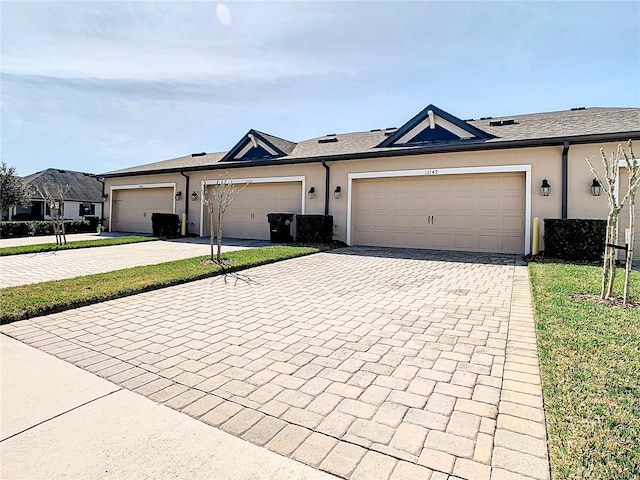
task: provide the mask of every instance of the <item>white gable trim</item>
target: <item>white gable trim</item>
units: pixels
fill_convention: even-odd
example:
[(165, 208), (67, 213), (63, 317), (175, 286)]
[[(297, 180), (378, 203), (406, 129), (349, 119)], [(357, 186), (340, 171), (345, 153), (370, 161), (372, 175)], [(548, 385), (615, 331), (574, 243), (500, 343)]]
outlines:
[[(463, 139), (475, 138), (475, 136), (463, 129), (443, 118), (437, 115), (434, 115), (435, 119), (435, 125), (438, 125), (442, 127)], [(431, 120), (430, 116), (426, 116), (421, 122), (400, 138), (394, 143), (401, 144), (406, 143), (423, 131), (423, 130), (431, 128)]]
[[(240, 159), (248, 152), (253, 148), (253, 143), (250, 139), (249, 142), (239, 151), (237, 155), (232, 158), (234, 159)], [(266, 151), (272, 155), (279, 155), (276, 151), (261, 140), (261, 139), (253, 137), (255, 138), (256, 145), (260, 146), (266, 150)]]
[(498, 165), (496, 166), (440, 168), (436, 169), (406, 170), (352, 173), (348, 175), (347, 210), (346, 243), (351, 246), (352, 206), (352, 202), (353, 180), (359, 179), (378, 178), (406, 177), (421, 176), (445, 175), (468, 174), (520, 172), (525, 172), (525, 211), (524, 254), (530, 253), (531, 242), (531, 165)]

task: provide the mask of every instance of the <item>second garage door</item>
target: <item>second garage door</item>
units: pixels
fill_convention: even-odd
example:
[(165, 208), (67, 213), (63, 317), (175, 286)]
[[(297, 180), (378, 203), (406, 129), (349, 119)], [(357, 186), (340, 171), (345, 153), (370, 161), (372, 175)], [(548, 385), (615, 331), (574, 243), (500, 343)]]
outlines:
[[(252, 183), (243, 188), (225, 213), (223, 223), (223, 236), (229, 238), (235, 238), (269, 240), (270, 236), (269, 226), (266, 215), (270, 213), (302, 213), (302, 182), (275, 182), (273, 183)], [(210, 224), (205, 205), (204, 226), (203, 235), (208, 237)]]
[(505, 253), (524, 253), (525, 214), (524, 173), (486, 174), (448, 175), (354, 180), (353, 235), (355, 245), (383, 246)]
[(173, 213), (173, 188), (162, 188), (121, 189), (113, 191), (113, 201), (112, 206), (113, 210), (111, 227), (113, 231), (120, 232), (152, 233), (152, 228), (151, 217), (152, 213)]

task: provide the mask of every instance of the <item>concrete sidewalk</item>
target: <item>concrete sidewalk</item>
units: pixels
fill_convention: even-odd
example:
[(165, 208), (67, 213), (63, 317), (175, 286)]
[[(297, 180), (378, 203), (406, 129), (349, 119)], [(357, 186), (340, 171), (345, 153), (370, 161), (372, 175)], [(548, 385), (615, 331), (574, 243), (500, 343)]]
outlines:
[(329, 480), (335, 477), (251, 444), (122, 388), (112, 383), (3, 335), (0, 335), (0, 375), (2, 387), (0, 398), (0, 477), (4, 479), (139, 479), (143, 478), (236, 479), (322, 479)]

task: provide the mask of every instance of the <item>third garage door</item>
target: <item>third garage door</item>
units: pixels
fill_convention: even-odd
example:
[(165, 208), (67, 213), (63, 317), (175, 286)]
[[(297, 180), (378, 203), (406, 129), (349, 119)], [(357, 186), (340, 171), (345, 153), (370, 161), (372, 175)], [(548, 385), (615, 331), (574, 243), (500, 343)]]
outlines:
[(505, 253), (520, 253), (524, 252), (525, 192), (523, 173), (490, 173), (485, 174), (447, 175), (366, 179), (354, 180), (353, 235), (355, 245), (383, 246)]
[[(239, 238), (268, 240), (270, 236), (269, 226), (266, 215), (270, 213), (301, 213), (302, 203), (302, 182), (274, 182), (272, 183), (253, 183), (248, 185), (240, 191), (237, 197), (228, 208), (223, 218), (223, 236), (229, 238)], [(204, 235), (208, 237), (210, 224), (205, 208)], [(209, 186), (210, 191), (215, 187)]]

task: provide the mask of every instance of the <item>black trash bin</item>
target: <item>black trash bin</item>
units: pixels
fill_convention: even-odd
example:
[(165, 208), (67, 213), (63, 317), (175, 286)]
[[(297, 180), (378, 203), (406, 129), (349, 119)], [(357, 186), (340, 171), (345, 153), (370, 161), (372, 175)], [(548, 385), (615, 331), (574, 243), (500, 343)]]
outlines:
[(285, 213), (270, 213), (266, 215), (270, 226), (270, 239), (271, 243), (285, 243), (293, 241), (293, 238), (291, 234), (291, 224), (295, 214)]

